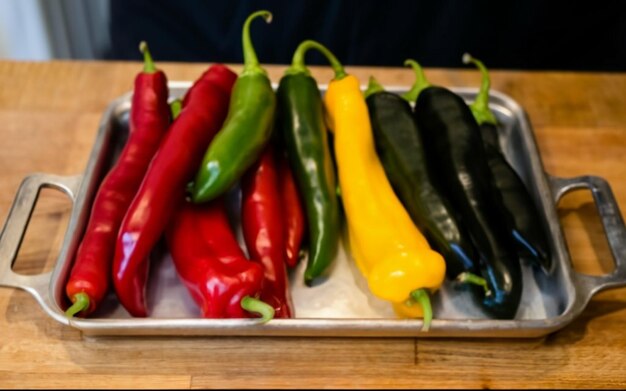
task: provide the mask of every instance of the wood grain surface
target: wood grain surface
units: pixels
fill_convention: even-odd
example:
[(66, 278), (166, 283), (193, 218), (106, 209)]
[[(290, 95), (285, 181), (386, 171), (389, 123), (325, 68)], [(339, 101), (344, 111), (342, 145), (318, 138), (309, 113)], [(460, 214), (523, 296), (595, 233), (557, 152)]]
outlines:
[[(537, 339), (314, 338), (231, 337), (181, 338), (141, 337), (85, 339), (80, 332), (51, 319), (27, 292), (0, 287), (0, 387), (5, 388), (555, 388), (626, 388), (626, 289), (620, 288), (596, 294), (580, 317), (559, 332)], [(141, 64), (133, 62), (0, 62), (0, 221), (4, 223), (22, 178), (37, 171), (65, 175), (80, 174), (84, 169), (104, 110), (110, 101), (129, 91)], [(565, 177), (592, 174), (605, 178), (611, 185), (620, 207), (626, 205), (626, 74), (492, 71), (492, 86), (520, 103), (529, 114), (546, 172)], [(558, 204), (558, 212), (576, 270), (591, 274), (608, 274), (615, 266), (591, 196), (586, 190), (568, 195)], [(53, 269), (72, 205), (60, 192), (43, 192), (13, 270), (25, 274), (36, 274)], [(411, 70), (403, 68), (346, 67), (364, 83), (371, 74), (385, 85), (408, 86), (414, 81)], [(478, 86), (479, 74), (472, 69), (426, 69), (430, 82), (447, 86)], [(170, 80), (194, 81), (208, 64), (159, 63)], [(313, 73), (320, 83), (328, 82), (333, 74), (328, 67), (312, 67)], [(271, 80), (278, 83), (285, 66), (267, 66)]]

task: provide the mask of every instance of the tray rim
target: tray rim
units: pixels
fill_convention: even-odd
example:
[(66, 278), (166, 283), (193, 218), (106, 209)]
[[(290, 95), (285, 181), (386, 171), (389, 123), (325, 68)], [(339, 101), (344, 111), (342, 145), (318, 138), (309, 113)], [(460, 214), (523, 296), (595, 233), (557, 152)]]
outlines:
[[(508, 95), (493, 89), (490, 93), (492, 105), (498, 102), (510, 109), (520, 122), (522, 138), (529, 153), (524, 159), (529, 159), (533, 179), (540, 182), (536, 184), (544, 208), (549, 215), (548, 220), (552, 237), (567, 280), (574, 287), (575, 297), (559, 316), (543, 319), (526, 319), (510, 320), (476, 319), (458, 320), (434, 319), (428, 332), (421, 332), (422, 321), (418, 319), (339, 319), (315, 318), (276, 319), (262, 325), (253, 319), (132, 318), (128, 319), (82, 318), (67, 319), (54, 298), (58, 295), (61, 276), (66, 275), (69, 266), (68, 255), (74, 251), (79, 239), (75, 233), (78, 225), (90, 208), (85, 206), (87, 198), (91, 198), (96, 187), (94, 176), (103, 162), (102, 150), (107, 142), (112, 137), (110, 119), (125, 106), (129, 105), (132, 91), (123, 94), (109, 103), (101, 118), (96, 137), (85, 169), (80, 176), (67, 177), (76, 182), (64, 189), (74, 203), (62, 246), (53, 271), (33, 278), (25, 278), (16, 285), (0, 279), (0, 285), (13, 286), (27, 290), (35, 297), (47, 314), (59, 322), (78, 329), (88, 336), (111, 335), (193, 335), (324, 336), (449, 337), (537, 337), (546, 335), (566, 326), (582, 312), (593, 294), (606, 288), (599, 284), (577, 288), (579, 280), (572, 267), (569, 254), (556, 213), (556, 203), (559, 199), (553, 194), (561, 192), (553, 184), (559, 180), (545, 172), (530, 121), (524, 109)], [(463, 96), (475, 96), (479, 89), (471, 87), (450, 87), (452, 91)], [(169, 81), (169, 90), (185, 90), (192, 85), (192, 81)], [(386, 85), (388, 91), (406, 91), (408, 86)], [(325, 91), (328, 84), (319, 84), (320, 90)]]

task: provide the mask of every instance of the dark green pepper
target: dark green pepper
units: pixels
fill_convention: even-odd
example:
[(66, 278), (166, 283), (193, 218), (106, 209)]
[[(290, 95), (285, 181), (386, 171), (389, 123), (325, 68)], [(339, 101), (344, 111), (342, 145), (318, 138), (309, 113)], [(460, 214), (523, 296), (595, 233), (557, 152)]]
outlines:
[(521, 266), (513, 239), (508, 234), (507, 218), (501, 196), (493, 186), (490, 171), (486, 160), (479, 127), (468, 106), (462, 98), (448, 89), (438, 86), (430, 86), (424, 77), (421, 68), (415, 61), (406, 61), (414, 67), (418, 75), (418, 80), (407, 98), (415, 101), (414, 113), (418, 126), (421, 130), (428, 163), (443, 194), (459, 212), (479, 253), (480, 259), (480, 276), (486, 280), (488, 291), (480, 302), (485, 311), (495, 318), (510, 319), (515, 317), (521, 298), (523, 284)]
[(479, 68), (482, 74), (482, 81), (479, 93), (474, 101), (470, 106), (471, 111), (479, 125), (489, 166), (493, 175), (494, 183), (502, 195), (504, 204), (512, 218), (510, 222), (512, 235), (516, 241), (521, 256), (528, 259), (534, 264), (542, 267), (545, 272), (550, 273), (553, 268), (553, 263), (545, 229), (537, 207), (525, 184), (503, 154), (500, 146), (497, 120), (489, 108), (488, 104), (490, 83), (488, 72), (482, 62), (466, 54), (463, 58), (464, 63), (472, 62)]
[(431, 246), (446, 259), (446, 273), (449, 279), (455, 280), (463, 273), (479, 273), (478, 257), (465, 226), (460, 223), (458, 213), (452, 207), (446, 198), (441, 196), (429, 171), (424, 150), (421, 133), (413, 114), (413, 110), (408, 102), (397, 94), (387, 91), (371, 77), (365, 95), (373, 131), (376, 149), (387, 176), (398, 197), (405, 207), (416, 225), (428, 240)]
[(336, 256), (340, 234), (340, 222), (339, 205), (336, 193), (336, 181), (332, 157), (328, 143), (328, 132), (324, 119), (323, 103), (317, 83), (305, 66), (304, 59), (306, 52), (311, 48), (315, 48), (331, 56), (319, 43), (312, 41), (303, 41), (294, 53), (292, 64), (281, 79), (277, 91), (277, 128), (282, 136), (290, 164), (294, 169), (297, 184), (304, 201), (308, 225), (308, 261), (304, 276), (307, 285), (325, 272)]
[(255, 18), (261, 16), (269, 23), (272, 15), (269, 11), (258, 11), (251, 14), (244, 23), (242, 36), (244, 59), (244, 67), (233, 87), (228, 115), (222, 128), (215, 136), (208, 148), (194, 182), (192, 190), (192, 200), (196, 203), (209, 201), (228, 191), (240, 178), (243, 174), (259, 157), (261, 152), (271, 137), (276, 104), (275, 94), (266, 72), (260, 65), (250, 39), (250, 23)]

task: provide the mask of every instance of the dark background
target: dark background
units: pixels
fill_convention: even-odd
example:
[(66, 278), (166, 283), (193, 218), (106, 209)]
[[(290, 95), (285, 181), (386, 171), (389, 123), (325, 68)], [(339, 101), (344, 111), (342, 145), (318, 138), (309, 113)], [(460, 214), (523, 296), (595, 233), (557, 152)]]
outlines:
[[(252, 38), (260, 62), (266, 64), (288, 64), (298, 44), (305, 39), (314, 39), (325, 45), (346, 65), (401, 66), (406, 58), (413, 58), (426, 67), (464, 67), (461, 60), (462, 54), (468, 52), (480, 59), (490, 68), (543, 70), (626, 71), (626, 2), (605, 0), (586, 2), (537, 0), (517, 1), (434, 0), (430, 1), (310, 0), (241, 0), (204, 1), (180, 0), (111, 0), (110, 47), (106, 59), (138, 60), (140, 55), (137, 49), (139, 41), (146, 39), (157, 61), (178, 61), (242, 63), (241, 31), (245, 18), (255, 10), (266, 9), (273, 13), (273, 23), (267, 24), (260, 19), (254, 21), (251, 26)], [(307, 57), (308, 64), (326, 64), (320, 54), (312, 53)]]

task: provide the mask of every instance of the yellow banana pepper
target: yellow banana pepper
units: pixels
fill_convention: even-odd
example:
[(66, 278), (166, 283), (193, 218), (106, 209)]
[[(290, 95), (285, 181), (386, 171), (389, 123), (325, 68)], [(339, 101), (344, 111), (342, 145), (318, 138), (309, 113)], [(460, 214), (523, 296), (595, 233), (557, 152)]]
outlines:
[(392, 303), (397, 314), (406, 317), (419, 317), (423, 310), (424, 330), (428, 329), (432, 316), (428, 291), (434, 291), (440, 287), (445, 277), (445, 262), (442, 256), (431, 249), (427, 241), (416, 226), (392, 189), (376, 152), (367, 106), (357, 78), (346, 74), (342, 66), (326, 48), (319, 44), (317, 48), (328, 58), (335, 72), (335, 77), (329, 84), (324, 100), (330, 129), (334, 131), (334, 144), (341, 197), (347, 221), (350, 250), (361, 272), (367, 280), (370, 291), (376, 296)]

